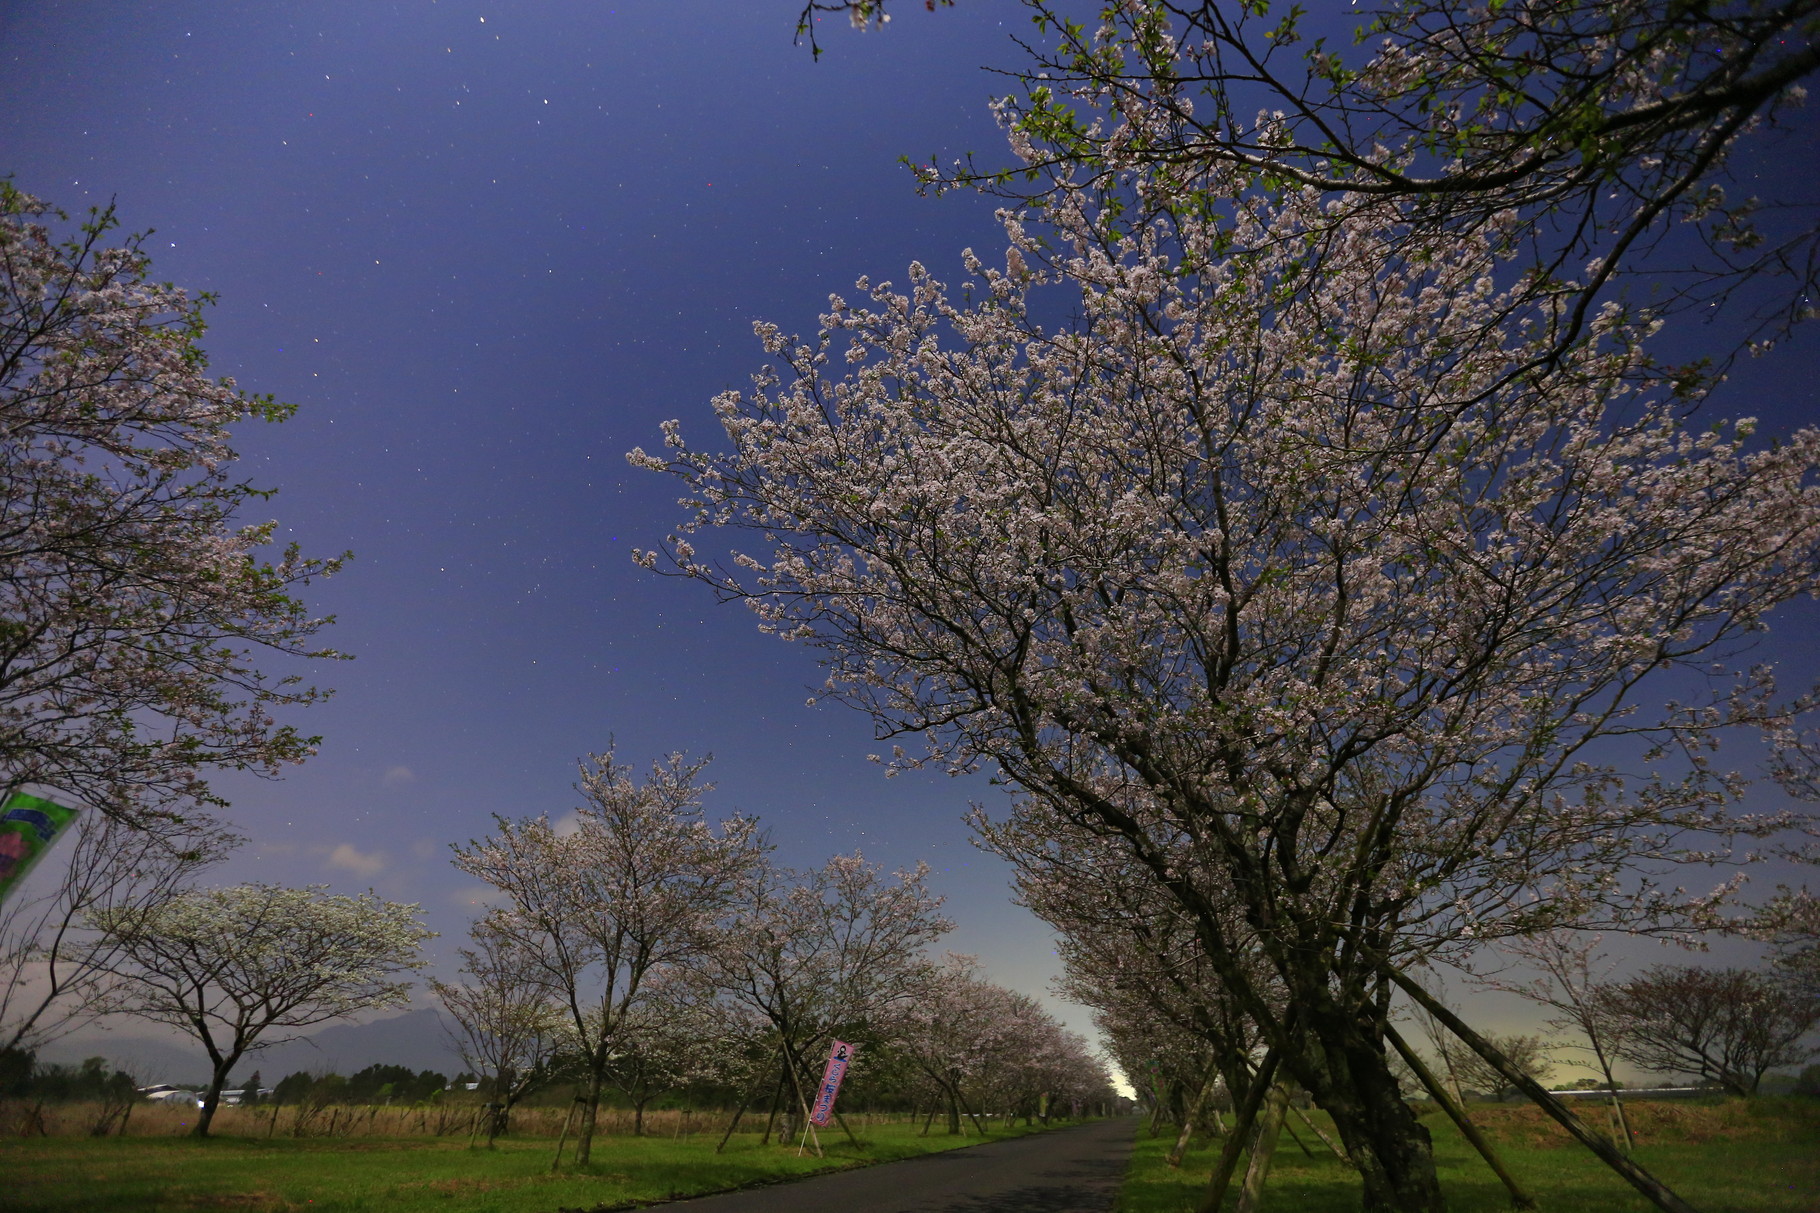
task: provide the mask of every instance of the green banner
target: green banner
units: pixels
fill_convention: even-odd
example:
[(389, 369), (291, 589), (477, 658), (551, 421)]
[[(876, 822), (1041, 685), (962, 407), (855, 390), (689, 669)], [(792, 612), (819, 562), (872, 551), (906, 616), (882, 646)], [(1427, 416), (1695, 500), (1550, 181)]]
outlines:
[(32, 795), (15, 792), (0, 805), (0, 902), (4, 901), (64, 829), (76, 818), (78, 811)]

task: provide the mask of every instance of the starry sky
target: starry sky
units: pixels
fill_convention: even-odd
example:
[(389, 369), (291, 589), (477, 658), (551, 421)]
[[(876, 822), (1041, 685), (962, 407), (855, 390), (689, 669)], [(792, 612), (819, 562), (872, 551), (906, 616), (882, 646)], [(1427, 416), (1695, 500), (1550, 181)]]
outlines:
[(1003, 245), (986, 199), (920, 197), (899, 158), (1002, 148), (984, 103), (999, 87), (980, 65), (1005, 60), (1008, 6), (906, 7), (886, 30), (861, 35), (833, 21), (820, 64), (792, 43), (793, 6), (689, 0), (631, 3), (359, 2), (311, 4), (8, 3), (0, 9), (0, 173), (72, 214), (113, 199), (126, 230), (150, 230), (156, 276), (220, 296), (204, 343), (216, 372), (300, 406), (291, 422), (242, 430), (243, 469), (278, 493), (268, 509), (309, 554), (355, 553), (345, 573), (306, 592), (311, 606), (339, 617), (325, 640), (356, 657), (307, 671), (335, 697), (293, 718), (323, 739), (319, 756), (275, 782), (218, 776), (247, 844), (216, 878), (316, 882), (419, 902), (450, 953), (474, 911), (475, 886), (448, 866), (449, 844), (484, 834), (494, 815), (560, 814), (573, 806), (576, 758), (608, 747), (641, 766), (671, 750), (714, 755), (709, 811), (759, 814), (786, 862), (807, 865), (855, 848), (894, 868), (927, 859), (957, 927), (948, 946), (978, 953), (998, 980), (1039, 994), (1055, 972), (1049, 931), (1009, 901), (1005, 869), (973, 848), (961, 819), (970, 801), (998, 796), (982, 779), (881, 775), (869, 721), (846, 708), (806, 705), (820, 678), (812, 653), (758, 634), (747, 611), (634, 567), (628, 550), (658, 541), (679, 516), (674, 485), (623, 460), (671, 417), (708, 437), (712, 394), (746, 384), (765, 359), (750, 330), (756, 318), (812, 330), (819, 307), (861, 273), (897, 277), (915, 257), (956, 278), (963, 247)]
[[(986, 101), (1011, 86), (984, 68), (1015, 63), (1027, 18), (1005, 0), (896, 6), (892, 25), (862, 35), (829, 18), (820, 63), (792, 43), (795, 3), (727, 0), (313, 0), (308, 4), (12, 0), (0, 6), (0, 174), (72, 214), (114, 200), (126, 230), (150, 230), (156, 276), (220, 296), (205, 343), (216, 372), (300, 406), (293, 421), (240, 433), (244, 471), (277, 492), (269, 511), (308, 554), (355, 553), (347, 571), (307, 592), (310, 604), (339, 618), (325, 639), (356, 658), (307, 671), (337, 694), (294, 720), (323, 738), (320, 755), (276, 782), (218, 777), (248, 843), (216, 877), (316, 883), (421, 903), (446, 956), (460, 940), (480, 890), (448, 866), (449, 845), (484, 834), (492, 816), (567, 811), (577, 757), (609, 746), (638, 765), (671, 750), (714, 755), (709, 811), (759, 814), (786, 862), (806, 865), (854, 848), (894, 868), (926, 859), (958, 925), (948, 946), (978, 954), (995, 980), (1040, 995), (1056, 970), (1049, 931), (1010, 902), (1005, 867), (971, 847), (963, 812), (1000, 794), (982, 778), (882, 777), (869, 721), (844, 707), (806, 704), (820, 680), (813, 653), (758, 634), (747, 611), (635, 568), (629, 549), (654, 544), (679, 516), (674, 485), (623, 461), (670, 417), (711, 438), (710, 396), (746, 383), (763, 361), (752, 321), (811, 331), (824, 300), (862, 274), (899, 279), (913, 258), (957, 280), (963, 248), (1002, 249), (990, 199), (920, 197), (899, 158), (1001, 153)], [(1773, 428), (1817, 415), (1811, 342), (1744, 368), (1738, 388)], [(1806, 119), (1766, 163), (1812, 175), (1815, 124)], [(1053, 1010), (1084, 1031), (1086, 1013), (1051, 1000)]]

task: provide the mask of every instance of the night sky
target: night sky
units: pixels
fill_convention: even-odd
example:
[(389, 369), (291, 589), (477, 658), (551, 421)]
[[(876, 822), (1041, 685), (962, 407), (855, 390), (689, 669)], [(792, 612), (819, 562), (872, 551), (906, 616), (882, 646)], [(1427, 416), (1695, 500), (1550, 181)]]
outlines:
[[(756, 318), (811, 332), (825, 298), (863, 274), (898, 279), (913, 258), (954, 282), (964, 248), (1003, 249), (990, 199), (919, 197), (900, 158), (1003, 152), (985, 102), (1011, 85), (981, 68), (1015, 63), (1026, 16), (1005, 0), (894, 6), (891, 26), (862, 35), (828, 19), (819, 64), (791, 41), (797, 5), (780, 0), (318, 2), (307, 4), (7, 0), (0, 8), (0, 174), (72, 214), (114, 199), (126, 230), (150, 230), (156, 277), (220, 296), (204, 343), (216, 372), (300, 406), (291, 422), (242, 430), (243, 470), (278, 493), (269, 510), (310, 555), (356, 554), (346, 572), (307, 591), (311, 606), (339, 617), (324, 639), (356, 659), (308, 671), (334, 698), (291, 719), (323, 738), (320, 755), (275, 783), (225, 775), (214, 780), (249, 843), (215, 878), (327, 883), (422, 903), (445, 957), (462, 938), (479, 888), (448, 866), (449, 844), (486, 833), (493, 815), (560, 814), (574, 805), (575, 758), (610, 744), (639, 766), (670, 750), (714, 755), (709, 811), (759, 814), (786, 862), (807, 865), (855, 847), (894, 868), (926, 858), (958, 924), (948, 946), (979, 954), (995, 980), (1040, 995), (1056, 969), (1049, 931), (1009, 901), (1005, 867), (972, 849), (962, 817), (970, 800), (997, 800), (984, 778), (882, 777), (869, 720), (837, 705), (806, 706), (820, 679), (813, 652), (759, 635), (747, 610), (636, 568), (628, 551), (656, 543), (679, 517), (676, 485), (623, 461), (673, 417), (698, 441), (715, 437), (709, 397), (747, 382), (765, 359), (750, 330)], [(1745, 367), (1737, 392), (1773, 431), (1817, 416), (1811, 342)], [(1806, 118), (1765, 163), (1813, 176), (1815, 123)], [(1796, 622), (1795, 664), (1814, 669), (1813, 641)], [(1084, 1031), (1085, 1012), (1052, 1003)]]

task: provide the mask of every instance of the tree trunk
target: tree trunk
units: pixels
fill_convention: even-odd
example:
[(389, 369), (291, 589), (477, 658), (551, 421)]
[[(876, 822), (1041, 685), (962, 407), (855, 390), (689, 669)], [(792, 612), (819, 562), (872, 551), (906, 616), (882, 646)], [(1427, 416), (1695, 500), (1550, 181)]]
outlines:
[(1496, 1151), (1466, 1114), (1463, 1107), (1450, 1096), (1439, 1078), (1432, 1073), (1418, 1055), (1390, 1025), (1385, 1024), (1386, 1038), (1402, 1056), (1418, 1079), (1428, 1090), (1505, 1186), (1514, 1208), (1521, 1210), (1536, 1209), (1536, 1203), (1508, 1171)]
[(1242, 1101), (1235, 1109), (1235, 1123), (1227, 1138), (1196, 1213), (1218, 1213), (1250, 1130), (1254, 1122), (1265, 1090), (1274, 1077), (1281, 1055), (1272, 1049), (1264, 1058)]
[(1203, 1116), (1203, 1112), (1217, 1081), (1217, 1073), (1210, 1069), (1193, 1102), (1184, 1115), (1177, 1141), (1167, 1157), (1167, 1165), (1172, 1169), (1179, 1168), (1194, 1131)]
[(586, 1166), (589, 1162), (597, 1115), (603, 1086), (604, 1048), (601, 1064), (593, 1067), (589, 1077), (586, 1094), (583, 1098), (574, 1158), (576, 1166)]
[(780, 1070), (773, 1096), (765, 1130), (760, 1142), (761, 1146), (767, 1145), (771, 1138), (784, 1097), (786, 1086), (786, 1075)]
[(1368, 1008), (1345, 1007), (1333, 998), (1324, 975), (1291, 992), (1291, 1002), (1299, 1009), (1287, 1033), (1301, 1032), (1301, 1040), (1285, 1038), (1285, 1066), (1332, 1119), (1340, 1141), (1357, 1166), (1364, 1186), (1364, 1213), (1442, 1213), (1445, 1207), (1435, 1169), (1430, 1136), (1403, 1098), (1385, 1054), (1381, 1033)]
[(200, 1138), (209, 1137), (209, 1128), (219, 1103), (220, 1096), (232, 1067), (240, 1061), (241, 1051), (235, 1051), (223, 1056), (217, 1056), (210, 1083), (198, 1112), (197, 1121), (190, 1135)]
[[(807, 1139), (809, 1131), (810, 1102), (804, 1089), (800, 1067), (793, 1060), (793, 1054), (787, 1051), (785, 1065), (796, 1100), (790, 1109), (791, 1114), (787, 1118), (790, 1124), (790, 1141), (800, 1137)], [(817, 1137), (816, 1152), (819, 1158), (823, 1153)]]
[(487, 1148), (494, 1149), (497, 1138), (506, 1132), (510, 1113), (510, 1104), (495, 1100), (489, 1102), (487, 1106), (488, 1117)]
[(1634, 1150), (1635, 1140), (1619, 1095), (1609, 1059), (1596, 1034), (1589, 1033), (1589, 1039), (1602, 1074), (1605, 1080), (1612, 1115), (1620, 1132), (1624, 1150), (1628, 1154)]
[(975, 1128), (983, 1138), (987, 1135), (979, 1116), (967, 1103), (957, 1083), (953, 1088), (956, 1099), (959, 1103), (961, 1108), (973, 1123)]

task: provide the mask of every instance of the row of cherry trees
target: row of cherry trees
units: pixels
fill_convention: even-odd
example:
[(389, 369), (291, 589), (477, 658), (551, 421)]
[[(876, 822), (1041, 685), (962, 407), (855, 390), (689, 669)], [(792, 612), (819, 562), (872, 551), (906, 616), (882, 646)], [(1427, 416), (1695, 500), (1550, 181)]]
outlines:
[[(996, 768), (1024, 797), (989, 830), (1037, 912), (1064, 915), (1116, 1018), (1147, 998), (1241, 1097), (1240, 1118), (1283, 1116), (1277, 1074), (1313, 1095), (1362, 1178), (1367, 1210), (1429, 1213), (1444, 1207), (1427, 1135), (1401, 1096), (1394, 1005), (1405, 998), (1528, 1094), (1664, 1209), (1688, 1207), (1547, 1094), (1428, 990), (1425, 970), (1552, 928), (1679, 934), (1723, 925), (1740, 885), (1685, 892), (1680, 872), (1748, 861), (1747, 846), (1783, 841), (1802, 815), (1750, 812), (1717, 749), (1741, 734), (1765, 737), (1795, 784), (1810, 696), (1777, 688), (1773, 663), (1745, 656), (1781, 604), (1814, 590), (1820, 565), (1820, 430), (1758, 438), (1751, 420), (1688, 422), (1717, 377), (1657, 336), (1686, 305), (1746, 304), (1734, 318), (1768, 341), (1811, 316), (1812, 215), (1731, 199), (1722, 185), (1735, 142), (1769, 122), (1819, 63), (1811, 3), (1462, 5), (1402, 0), (1375, 5), (1351, 48), (1295, 6), (1147, 0), (1104, 6), (1096, 22), (1029, 0), (1050, 44), (999, 108), (1012, 156), (1004, 168), (922, 166), (928, 187), (980, 186), (1007, 199), (1003, 258), (966, 255), (967, 284), (951, 290), (923, 267), (831, 300), (812, 338), (757, 325), (770, 367), (713, 402), (728, 445), (711, 450), (667, 424), (663, 453), (628, 456), (683, 486), (684, 521), (645, 561), (751, 605), (766, 630), (823, 650), (830, 694), (871, 713), (882, 737), (925, 739), (894, 761)], [(1216, 1208), (1239, 1151), (1224, 1156), (1206, 1202)]]
[(702, 764), (671, 755), (642, 779), (609, 752), (583, 761), (577, 787), (584, 801), (568, 818), (496, 819), (494, 833), (456, 848), (455, 866), (498, 891), (498, 904), (474, 924), (457, 981), (431, 983), (456, 1023), (464, 1059), (491, 1082), (498, 1099), (496, 1134), (517, 1098), (560, 1073), (581, 1079), (576, 1162), (587, 1163), (602, 1092), (616, 1086), (640, 1112), (653, 1096), (691, 1082), (711, 1081), (749, 1092), (744, 1102), (772, 1090), (793, 1123), (806, 1113), (822, 1061), (835, 1038), (860, 1045), (865, 1064), (903, 1063), (958, 1114), (1100, 1096), (1107, 1078), (1079, 1039), (1064, 1032), (1033, 1000), (985, 982), (963, 958), (933, 962), (926, 949), (951, 928), (921, 866), (889, 876), (855, 852), (804, 872), (780, 867), (753, 819), (735, 816), (711, 824), (702, 813)]

